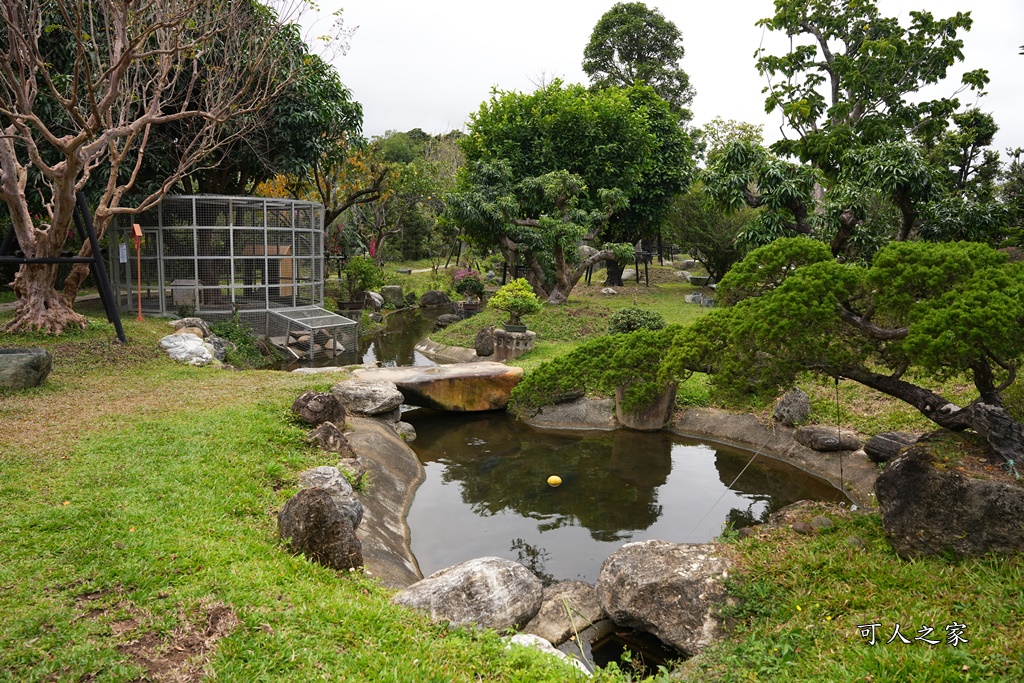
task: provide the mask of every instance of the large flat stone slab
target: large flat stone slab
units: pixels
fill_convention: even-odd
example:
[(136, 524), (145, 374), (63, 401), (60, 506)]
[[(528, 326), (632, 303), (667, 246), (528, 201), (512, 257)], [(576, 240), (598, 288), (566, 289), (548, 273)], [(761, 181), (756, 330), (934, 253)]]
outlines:
[(468, 412), (505, 409), (510, 393), (523, 377), (523, 369), (494, 362), (475, 362), (423, 367), (393, 367), (356, 370), (353, 374), (359, 379), (379, 379), (393, 382), (403, 394), (406, 404), (458, 412)]

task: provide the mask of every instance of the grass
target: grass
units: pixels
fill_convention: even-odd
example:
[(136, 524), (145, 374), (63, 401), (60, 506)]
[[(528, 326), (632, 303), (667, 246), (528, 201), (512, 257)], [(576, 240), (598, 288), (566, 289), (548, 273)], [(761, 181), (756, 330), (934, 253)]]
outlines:
[(168, 331), (163, 321), (126, 321), (129, 345), (115, 345), (108, 324), (92, 320), (88, 329), (56, 339), (32, 335), (0, 335), (0, 345), (47, 346), (56, 358), (51, 378), (39, 389), (0, 390), (0, 418), (4, 425), (0, 464), (0, 547), (4, 548), (0, 571), (0, 680), (127, 681), (172, 674), (197, 681), (202, 674), (228, 681), (378, 680), (383, 681), (564, 681), (572, 678), (564, 667), (526, 650), (506, 651), (496, 633), (433, 626), (420, 615), (389, 605), (390, 592), (362, 573), (340, 574), (283, 552), (276, 539), (276, 511), (293, 491), (298, 471), (331, 460), (306, 446), (305, 430), (291, 420), (289, 405), (304, 389), (327, 389), (333, 380), (265, 371), (237, 373), (176, 365), (154, 351), (156, 340)]
[[(935, 557), (904, 562), (897, 557), (885, 539), (878, 514), (852, 514), (823, 509), (836, 524), (812, 537), (799, 536), (787, 528), (770, 528), (747, 540), (732, 539), (726, 547), (739, 568), (730, 581), (730, 592), (739, 602), (726, 612), (733, 625), (731, 636), (685, 664), (678, 680), (697, 681), (977, 681), (1024, 681), (1024, 652), (1019, 641), (1024, 614), (1024, 564), (1021, 557), (992, 557), (955, 561)], [(950, 646), (946, 625), (964, 623), (966, 643)], [(870, 646), (857, 627), (877, 622), (875, 647)], [(941, 641), (934, 645), (914, 640), (923, 626), (935, 629), (927, 639)], [(911, 645), (896, 639), (886, 645), (898, 623)], [(856, 536), (865, 546), (855, 550), (846, 540)]]
[[(529, 651), (508, 651), (494, 632), (442, 628), (388, 602), (391, 592), (363, 573), (341, 574), (286, 554), (277, 543), (275, 512), (293, 491), (299, 470), (330, 462), (305, 444), (305, 431), (291, 420), (288, 406), (303, 389), (327, 389), (332, 379), (267, 371), (229, 372), (175, 365), (156, 350), (156, 341), (170, 330), (162, 320), (124, 321), (130, 344), (114, 345), (111, 325), (92, 318), (88, 329), (56, 339), (39, 335), (0, 335), (1, 346), (47, 346), (56, 359), (46, 385), (24, 390), (0, 389), (0, 615), (0, 680), (133, 681), (165, 673), (230, 681), (573, 681), (572, 672)], [(827, 511), (836, 525), (809, 537), (779, 527), (742, 540), (730, 534), (724, 547), (736, 564), (729, 586), (738, 603), (727, 609), (730, 635), (662, 680), (719, 681), (1024, 681), (1024, 654), (1019, 641), (1024, 623), (1024, 566), (1020, 557), (899, 560), (885, 539), (878, 515)], [(678, 302), (689, 286), (667, 282), (608, 299), (594, 287), (581, 289), (569, 305), (534, 316), (546, 338), (516, 363), (530, 368), (575, 346), (586, 335), (599, 332), (612, 308), (636, 303), (658, 309), (671, 323), (702, 314), (699, 307)], [(846, 381), (840, 385), (840, 420), (866, 433), (922, 425), (910, 410)], [(806, 377), (801, 384), (811, 395), (814, 421), (835, 423), (835, 386)], [(680, 387), (681, 403), (708, 404), (707, 378), (696, 376)], [(911, 640), (922, 626), (931, 626), (940, 644), (886, 642), (897, 622)], [(946, 645), (946, 624), (965, 623), (966, 644)], [(877, 645), (869, 646), (857, 626), (878, 622)], [(598, 680), (626, 680), (625, 675), (609, 669)], [(863, 550), (848, 545), (851, 535), (863, 541)]]

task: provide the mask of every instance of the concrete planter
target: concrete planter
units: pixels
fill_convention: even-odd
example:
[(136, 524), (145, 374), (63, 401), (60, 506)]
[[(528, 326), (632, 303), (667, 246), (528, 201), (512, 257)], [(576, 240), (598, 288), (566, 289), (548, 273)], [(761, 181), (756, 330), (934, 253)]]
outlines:
[(659, 431), (672, 419), (677, 388), (677, 384), (672, 382), (667, 384), (651, 403), (640, 410), (632, 412), (626, 410), (623, 404), (625, 391), (629, 387), (621, 386), (616, 389), (615, 402), (616, 419), (626, 428), (641, 431)]
[(52, 357), (46, 349), (40, 348), (9, 348), (0, 350), (0, 386), (17, 389), (38, 386), (44, 382), (52, 367)]

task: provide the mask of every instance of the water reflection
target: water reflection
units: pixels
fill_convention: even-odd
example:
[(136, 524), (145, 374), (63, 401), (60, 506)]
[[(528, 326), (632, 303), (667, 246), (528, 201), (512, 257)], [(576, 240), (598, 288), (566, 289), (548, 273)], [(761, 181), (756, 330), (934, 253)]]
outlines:
[(357, 362), (376, 364), (383, 366), (418, 366), (435, 365), (436, 363), (414, 349), (415, 345), (430, 334), (437, 316), (446, 311), (442, 309), (411, 309), (392, 313), (386, 318), (387, 324), (385, 328), (373, 335), (361, 337), (359, 346), (360, 358)]
[[(601, 561), (625, 541), (657, 538), (678, 542), (703, 542), (718, 536), (726, 523), (741, 527), (762, 519), (780, 507), (804, 498), (832, 500), (842, 496), (836, 489), (792, 467), (762, 458), (756, 460), (730, 490), (729, 486), (749, 460), (751, 455), (690, 443), (669, 434), (619, 431), (611, 433), (556, 433), (531, 429), (503, 414), (445, 415), (415, 410), (404, 417), (416, 426), (418, 437), (412, 444), (427, 472), (427, 479), (418, 491), (409, 516), (413, 550), (424, 574), (481, 555), (498, 555), (526, 563), (548, 578), (582, 578), (594, 581)], [(558, 489), (548, 486), (545, 479), (555, 473), (564, 481)]]

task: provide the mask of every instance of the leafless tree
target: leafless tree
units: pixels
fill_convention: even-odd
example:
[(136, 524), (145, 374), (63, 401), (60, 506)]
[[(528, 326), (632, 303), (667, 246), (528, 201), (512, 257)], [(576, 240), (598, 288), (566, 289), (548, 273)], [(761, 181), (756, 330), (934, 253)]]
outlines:
[[(59, 256), (68, 236), (77, 192), (93, 177), (103, 180), (102, 193), (94, 208), (95, 224), (100, 237), (117, 214), (140, 212), (155, 205), (186, 173), (217, 158), (216, 151), (256, 126), (266, 109), (298, 75), (296, 52), (280, 49), (284, 35), (301, 10), (299, 4), (269, 8), (253, 0), (0, 0), (4, 23), (0, 43), (0, 198), (6, 203), (21, 250), (30, 258)], [(40, 329), (57, 334), (70, 326), (84, 326), (86, 320), (71, 308), (88, 267), (76, 266), (59, 293), (55, 288), (56, 264), (24, 264), (12, 282), (18, 303), (14, 318), (2, 326), (5, 331)], [(173, 123), (182, 133), (175, 141), (175, 161), (156, 188), (122, 207), (122, 200), (136, 185), (156, 127)], [(33, 173), (45, 208), (41, 219), (33, 220), (26, 191)], [(54, 45), (60, 45), (60, 59), (54, 59)], [(88, 243), (79, 255), (91, 255)]]

